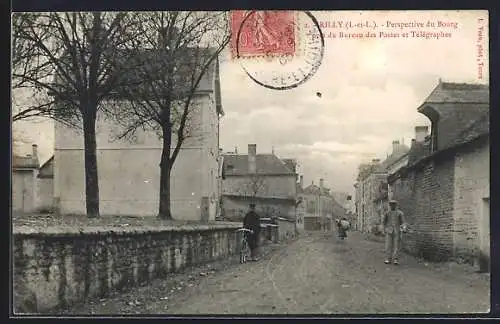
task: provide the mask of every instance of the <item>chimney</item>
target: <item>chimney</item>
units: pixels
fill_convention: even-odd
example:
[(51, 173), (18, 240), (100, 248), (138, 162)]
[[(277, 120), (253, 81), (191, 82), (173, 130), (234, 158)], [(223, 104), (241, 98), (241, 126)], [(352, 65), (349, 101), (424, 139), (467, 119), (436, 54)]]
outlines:
[(236, 155), (238, 153), (238, 149), (236, 145), (235, 147), (235, 150), (234, 151)]
[(32, 147), (32, 156), (34, 159), (38, 159), (38, 148), (37, 144), (33, 144)]
[(248, 161), (249, 173), (256, 173), (256, 144), (248, 144)]
[(303, 187), (303, 175), (300, 175), (299, 185), (302, 190)]
[(324, 186), (324, 179), (322, 178), (320, 178), (319, 185), (321, 190), (323, 190)]
[(421, 143), (425, 141), (425, 139), (428, 134), (428, 126), (416, 126), (415, 129), (415, 139), (417, 143)]
[(399, 148), (400, 144), (401, 143), (397, 140), (396, 140), (392, 142), (392, 152), (393, 154), (397, 152)]

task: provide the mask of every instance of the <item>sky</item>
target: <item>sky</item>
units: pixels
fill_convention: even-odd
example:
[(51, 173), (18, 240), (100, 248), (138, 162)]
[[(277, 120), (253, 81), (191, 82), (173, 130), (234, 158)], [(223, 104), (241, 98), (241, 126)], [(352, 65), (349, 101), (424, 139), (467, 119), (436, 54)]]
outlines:
[[(384, 159), (390, 151), (392, 140), (403, 140), (405, 144), (410, 145), (415, 126), (430, 125), (429, 120), (417, 112), (418, 107), (438, 83), (439, 79), (450, 82), (488, 83), (487, 50), (487, 11), (373, 12), (360, 12), (312, 12), (320, 24), (325, 38), (325, 53), (319, 69), (311, 79), (294, 89), (283, 91), (268, 89), (259, 85), (246, 76), (239, 62), (223, 56), (220, 69), (222, 101), (225, 113), (220, 124), (220, 144), (224, 151), (233, 151), (237, 147), (239, 153), (246, 153), (248, 143), (257, 144), (257, 153), (269, 153), (273, 150), (280, 158), (296, 158), (306, 185), (324, 178), (326, 186), (335, 191), (352, 193), (358, 165), (376, 158)], [(52, 121), (16, 122), (12, 128), (26, 143), (20, 146), (21, 153), (29, 153), (31, 143), (38, 143), (41, 162), (53, 155), (54, 137)], [(333, 21), (367, 21), (377, 24), (376, 37), (370, 39), (332, 38), (332, 33), (358, 33), (359, 29), (345, 30), (331, 27)], [(484, 26), (485, 66), (486, 75), (479, 80), (477, 59), (478, 29), (480, 25)], [(403, 32), (424, 31), (450, 33), (450, 37), (431, 39), (402, 37)], [(424, 27), (397, 28), (395, 23), (416, 23), (423, 23)], [(380, 31), (399, 33), (399, 38), (378, 38)], [(427, 21), (447, 23), (447, 27), (427, 27)], [(477, 21), (479, 17), (484, 18), (482, 22)]]

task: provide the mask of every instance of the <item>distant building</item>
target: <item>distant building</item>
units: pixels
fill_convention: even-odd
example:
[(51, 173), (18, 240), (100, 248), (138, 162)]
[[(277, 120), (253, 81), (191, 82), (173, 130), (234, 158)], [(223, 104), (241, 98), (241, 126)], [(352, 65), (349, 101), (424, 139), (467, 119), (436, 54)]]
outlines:
[(305, 188), (303, 188), (303, 178), (301, 175), (300, 179), (298, 193), (300, 203), (297, 210), (298, 217), (302, 220), (302, 226), (297, 227), (306, 230), (333, 230), (333, 220), (337, 218), (341, 218), (346, 216), (346, 211), (343, 206), (336, 201), (329, 189), (324, 186), (324, 179), (320, 179), (319, 186), (313, 183)]
[(295, 219), (295, 210), (297, 199), (296, 185), (297, 179), (295, 159), (281, 159), (274, 154), (257, 154), (256, 144), (248, 144), (248, 154), (227, 153), (223, 155), (222, 200), (221, 198), (222, 219), (241, 221), (248, 210), (250, 202), (255, 203), (257, 211), (264, 217), (270, 217), (275, 216)]
[(355, 185), (355, 206), (356, 213), (355, 228), (360, 231), (365, 232), (381, 233), (381, 222), (383, 213), (387, 210), (388, 188), (387, 179), (388, 173), (392, 171), (397, 167), (406, 163), (405, 157), (410, 148), (398, 141), (393, 141), (391, 154), (382, 162), (378, 159), (373, 159), (371, 164), (363, 164), (359, 166), (357, 181)]
[(37, 205), (37, 178), (39, 166), (38, 152), (37, 145), (33, 143), (32, 150), (32, 154), (25, 156), (12, 155), (12, 189), (11, 204), (13, 212), (27, 213), (36, 211)]
[(489, 87), (485, 85), (440, 82), (418, 110), (432, 121), (431, 132), (424, 142), (415, 141), (409, 153), (408, 165), (402, 168), (388, 178), (393, 197), (399, 201), (410, 225), (415, 230), (405, 235), (404, 245), (406, 250), (413, 254), (436, 260), (457, 259), (475, 264), (486, 272), (489, 268), (490, 251), (489, 244), (490, 233), (489, 218), (489, 184), (490, 180), (489, 147)]

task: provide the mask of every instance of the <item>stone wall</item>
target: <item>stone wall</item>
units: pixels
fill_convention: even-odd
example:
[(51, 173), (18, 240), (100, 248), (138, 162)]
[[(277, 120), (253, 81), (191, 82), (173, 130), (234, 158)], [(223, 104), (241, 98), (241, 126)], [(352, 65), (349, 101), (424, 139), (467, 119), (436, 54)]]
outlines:
[(432, 260), (441, 261), (450, 258), (453, 254), (453, 210), (454, 160), (452, 157), (436, 161), (430, 161), (420, 170), (415, 174), (415, 208), (414, 213), (415, 225), (415, 229), (419, 234), (415, 243), (417, 254), (425, 258)]
[(60, 307), (64, 307), (90, 298), (107, 296), (111, 291), (117, 291), (142, 284), (146, 284), (156, 278), (164, 277), (173, 272), (181, 271), (186, 267), (226, 258), (231, 255), (238, 253), (240, 245), (240, 234), (234, 231), (242, 224), (221, 223), (212, 225), (179, 226), (163, 229), (153, 228), (112, 232), (89, 231), (79, 232), (78, 229), (70, 233), (35, 233), (14, 231), (13, 242), (13, 255), (14, 303), (16, 312), (41, 312)]
[(453, 209), (454, 189), (454, 157), (449, 155), (443, 155), (438, 158), (424, 162), (412, 168), (406, 173), (396, 180), (391, 182), (393, 193), (393, 198), (398, 201), (400, 209), (404, 212), (406, 220), (412, 230), (403, 236), (403, 247), (411, 254), (431, 260), (442, 261), (448, 259), (453, 256), (453, 235), (454, 213)]
[[(455, 186), (454, 209), (454, 252), (455, 256), (463, 261), (473, 264), (479, 263), (481, 269), (487, 270), (490, 256), (489, 193), (490, 172), (489, 157), (489, 147), (488, 142), (483, 142), (478, 145), (462, 151), (457, 154), (455, 158)], [(485, 264), (481, 264), (483, 260)]]
[(489, 267), (490, 236), (489, 213), (489, 147), (487, 142), (461, 147), (457, 153), (449, 152), (410, 170), (397, 178), (392, 178), (390, 185), (394, 195), (410, 226), (413, 230), (403, 235), (403, 246), (409, 253), (429, 259), (440, 260), (451, 259), (472, 264), (478, 263), (480, 269), (487, 271)]

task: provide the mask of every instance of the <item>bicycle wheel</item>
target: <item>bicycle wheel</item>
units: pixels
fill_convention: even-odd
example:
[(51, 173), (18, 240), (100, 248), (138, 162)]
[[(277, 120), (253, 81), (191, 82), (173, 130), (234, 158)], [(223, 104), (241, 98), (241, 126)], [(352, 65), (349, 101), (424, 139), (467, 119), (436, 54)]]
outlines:
[(246, 241), (244, 238), (242, 241), (240, 252), (240, 263), (245, 263), (247, 258), (246, 253)]

